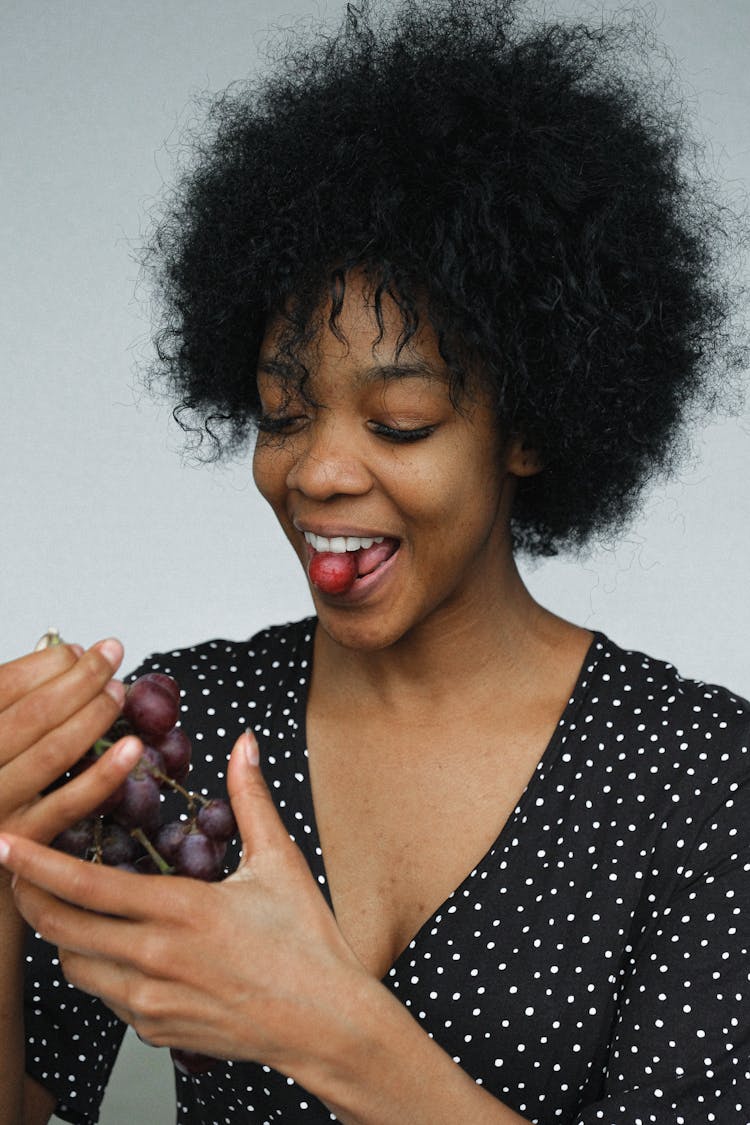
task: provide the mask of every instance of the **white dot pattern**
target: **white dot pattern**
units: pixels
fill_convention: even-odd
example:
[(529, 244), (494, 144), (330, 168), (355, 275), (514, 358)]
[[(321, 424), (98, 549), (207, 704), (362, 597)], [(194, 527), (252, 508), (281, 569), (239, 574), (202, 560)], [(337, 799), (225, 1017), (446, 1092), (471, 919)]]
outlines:
[[(683, 679), (671, 665), (623, 649), (597, 633), (560, 723), (521, 800), (494, 845), (421, 929), (383, 980), (424, 1029), (480, 1084), (531, 1122), (547, 1125), (705, 1125), (747, 1125), (750, 1121), (750, 846), (750, 704), (717, 687)], [(308, 779), (305, 714), (315, 621), (309, 620), (264, 631), (247, 643), (220, 641), (153, 657), (133, 675), (156, 669), (174, 674), (183, 688), (182, 723), (196, 742), (193, 786), (216, 796), (223, 788), (226, 758), (239, 732), (251, 725), (260, 740), (264, 773), (283, 819), (330, 903)], [(96, 1122), (99, 1103), (122, 1036), (122, 1026), (101, 1003), (66, 985), (51, 947), (35, 937), (29, 948), (26, 1004), (28, 1070), (59, 1097), (58, 1115), (72, 1122)], [(290, 1079), (255, 1063), (227, 1062), (198, 1077), (176, 1076), (179, 1125), (235, 1122), (299, 1124), (336, 1120), (324, 1105)]]

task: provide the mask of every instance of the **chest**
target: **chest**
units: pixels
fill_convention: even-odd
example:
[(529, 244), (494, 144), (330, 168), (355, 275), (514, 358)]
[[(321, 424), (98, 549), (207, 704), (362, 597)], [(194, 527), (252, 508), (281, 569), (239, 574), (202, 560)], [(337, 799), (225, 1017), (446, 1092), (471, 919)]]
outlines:
[[(340, 725), (313, 718), (308, 725), (310, 774), (316, 821), (332, 902), (339, 926), (359, 959), (377, 977), (381, 979), (432, 914), (476, 866), (501, 833), (514, 810), (544, 749), (544, 735), (538, 729), (506, 745), (496, 732), (460, 729), (451, 736), (443, 732), (441, 746), (435, 744), (436, 733), (373, 728), (343, 731)], [(397, 752), (393, 740), (402, 742)]]

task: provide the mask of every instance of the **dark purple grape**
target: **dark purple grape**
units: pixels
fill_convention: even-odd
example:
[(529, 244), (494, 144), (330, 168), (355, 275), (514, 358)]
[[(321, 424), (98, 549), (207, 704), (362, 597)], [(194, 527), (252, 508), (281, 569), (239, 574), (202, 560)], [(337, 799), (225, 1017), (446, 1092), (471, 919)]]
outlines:
[(185, 778), (189, 770), (192, 753), (192, 747), (189, 737), (180, 727), (175, 727), (154, 743), (155, 747), (162, 755), (165, 773), (174, 780), (181, 783)]
[(125, 791), (124, 782), (100, 804), (95, 811), (95, 815), (102, 816), (110, 816), (122, 801)]
[[(228, 839), (236, 832), (236, 823), (228, 800), (214, 797), (201, 805), (203, 799), (180, 788), (190, 768), (192, 746), (189, 737), (178, 725), (180, 691), (177, 682), (165, 673), (145, 673), (129, 686), (123, 711), (104, 738), (97, 741), (60, 783), (94, 765), (108, 744), (129, 733), (140, 736), (144, 744), (141, 758), (118, 789), (103, 801), (91, 817), (58, 835), (53, 845), (74, 855), (121, 869), (145, 873), (174, 873), (210, 882), (222, 877)], [(170, 786), (184, 796), (189, 819), (161, 825), (161, 788)], [(183, 1058), (185, 1068), (198, 1066), (197, 1073), (211, 1065), (211, 1058), (192, 1052), (176, 1052)]]
[(211, 840), (214, 846), (217, 868), (217, 878), (221, 877), (224, 873), (223, 868), (223, 863), (228, 847), (227, 841)]
[(222, 841), (228, 840), (236, 831), (236, 822), (230, 805), (227, 801), (220, 798), (210, 799), (199, 811), (197, 817), (197, 825), (202, 833), (212, 839)]
[(117, 863), (119, 864), (112, 865), (117, 869), (127, 871), (131, 873), (141, 874), (138, 868), (132, 863)]
[(170, 1053), (176, 1068), (185, 1074), (191, 1075), (195, 1075), (206, 1072), (215, 1064), (217, 1060), (206, 1055), (196, 1052), (177, 1049), (170, 1049)]
[(94, 822), (90, 819), (84, 819), (69, 827), (59, 834), (52, 842), (52, 846), (56, 849), (78, 858), (84, 858), (94, 850), (95, 839), (94, 832)]
[(155, 834), (160, 822), (160, 796), (158, 782), (149, 775), (139, 775), (134, 771), (126, 779), (123, 785), (123, 799), (113, 813), (114, 819), (126, 828), (142, 828), (147, 835)]
[(186, 822), (172, 821), (161, 826), (157, 832), (152, 842), (159, 855), (170, 865), (174, 865), (178, 853), (186, 834), (190, 830)]
[(167, 690), (173, 697), (175, 702), (179, 703), (180, 697), (180, 689), (176, 680), (172, 677), (164, 673), (155, 672), (146, 673), (137, 679), (156, 683)]
[(158, 781), (159, 779), (157, 775), (161, 775), (165, 774), (165, 764), (163, 756), (159, 750), (152, 746), (146, 744), (143, 749), (143, 753), (136, 766), (136, 770), (155, 776)]
[(111, 866), (120, 866), (124, 864), (133, 864), (139, 853), (139, 845), (126, 829), (122, 825), (110, 822), (103, 825), (101, 836), (101, 857), (104, 864)]
[[(92, 813), (92, 817), (101, 816), (110, 814), (118, 804), (121, 799), (122, 793), (122, 787), (120, 786), (108, 797), (103, 800)], [(67, 776), (72, 779), (79, 776), (88, 770), (98, 761), (98, 757), (90, 751), (73, 764)]]
[(190, 831), (185, 835), (174, 862), (174, 866), (178, 874), (205, 881), (213, 881), (217, 879), (221, 870), (221, 863), (217, 856), (216, 842), (196, 831)]
[(137, 733), (151, 740), (165, 735), (176, 723), (179, 715), (179, 705), (173, 694), (160, 684), (142, 676), (129, 686), (123, 709), (123, 714), (133, 727)]

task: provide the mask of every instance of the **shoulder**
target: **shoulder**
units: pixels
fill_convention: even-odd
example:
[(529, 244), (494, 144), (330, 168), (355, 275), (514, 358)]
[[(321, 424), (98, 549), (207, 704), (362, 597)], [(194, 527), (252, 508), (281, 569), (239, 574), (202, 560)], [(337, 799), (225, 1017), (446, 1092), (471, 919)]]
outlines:
[(234, 730), (234, 721), (243, 715), (249, 722), (266, 713), (287, 685), (304, 689), (309, 679), (315, 618), (311, 617), (294, 622), (267, 627), (248, 639), (236, 640), (217, 638), (186, 647), (151, 654), (126, 679), (127, 683), (151, 671), (171, 675), (181, 688), (181, 724), (201, 730)]
[(624, 753), (648, 758), (651, 768), (662, 774), (665, 767), (675, 775), (683, 773), (686, 779), (711, 776), (715, 784), (733, 777), (750, 777), (750, 702), (724, 686), (683, 676), (673, 664), (637, 650), (623, 648), (602, 634), (596, 634), (589, 662), (589, 702), (604, 720), (604, 725), (622, 745)]
[(724, 723), (746, 727), (750, 720), (750, 701), (721, 685), (683, 676), (673, 664), (637, 650), (623, 648), (610, 638), (597, 633), (593, 648), (600, 683), (608, 685), (614, 700), (619, 698), (619, 704), (633, 703), (652, 719), (657, 715), (689, 720), (691, 728), (709, 724), (712, 718)]
[(216, 638), (189, 646), (150, 654), (127, 677), (128, 682), (148, 672), (157, 671), (174, 676), (183, 687), (186, 682), (205, 680), (217, 683), (222, 676), (232, 678), (249, 675), (257, 676), (299, 659), (302, 651), (311, 647), (316, 618), (309, 617), (296, 621), (266, 627), (249, 638), (236, 640), (223, 638)]

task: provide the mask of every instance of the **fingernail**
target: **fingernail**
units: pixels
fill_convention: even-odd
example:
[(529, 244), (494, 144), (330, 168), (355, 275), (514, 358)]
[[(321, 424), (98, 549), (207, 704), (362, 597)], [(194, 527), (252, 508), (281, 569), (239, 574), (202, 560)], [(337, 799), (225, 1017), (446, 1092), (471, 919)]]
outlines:
[(5, 863), (9, 857), (10, 853), (10, 847), (6, 840), (0, 837), (0, 863)]
[(256, 767), (259, 763), (259, 753), (257, 743), (253, 735), (249, 731), (244, 733), (244, 750), (248, 764)]
[(104, 690), (115, 702), (120, 708), (123, 706), (125, 699), (125, 687), (120, 681), (112, 680), (105, 686)]
[(114, 669), (118, 668), (123, 658), (124, 652), (122, 644), (115, 638), (109, 638), (96, 644), (95, 649), (101, 653)]
[(142, 745), (138, 739), (134, 738), (127, 738), (118, 746), (115, 752), (116, 761), (120, 764), (130, 766), (134, 765), (142, 755), (143, 751)]
[(83, 655), (84, 649), (81, 645), (76, 643), (73, 643), (68, 646), (74, 654), (79, 658)]

